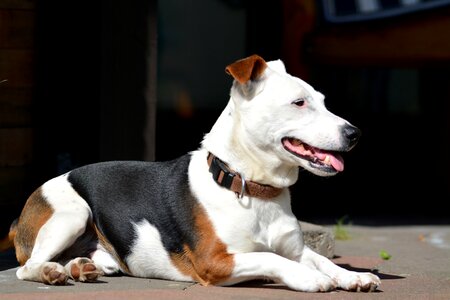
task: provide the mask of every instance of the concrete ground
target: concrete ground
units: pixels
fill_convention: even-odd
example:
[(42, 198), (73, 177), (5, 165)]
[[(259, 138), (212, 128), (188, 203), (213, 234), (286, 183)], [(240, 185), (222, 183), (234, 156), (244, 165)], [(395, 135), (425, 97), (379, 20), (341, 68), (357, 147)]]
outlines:
[[(341, 232), (347, 234), (348, 240), (335, 240), (333, 261), (345, 268), (362, 271), (371, 271), (380, 276), (382, 283), (378, 291), (374, 293), (355, 293), (339, 290), (329, 293), (317, 293), (311, 294), (292, 291), (276, 284), (265, 284), (261, 282), (252, 282), (232, 287), (204, 287), (196, 284), (149, 279), (133, 278), (124, 276), (110, 277), (102, 277), (98, 283), (71, 283), (67, 286), (49, 286), (39, 283), (19, 281), (15, 277), (16, 265), (12, 252), (0, 255), (0, 299), (108, 299), (194, 299), (198, 300), (207, 299), (221, 300), (230, 299), (275, 299), (279, 300), (292, 299), (450, 299), (450, 225), (390, 226), (376, 227), (372, 226), (346, 225)], [(381, 258), (380, 251), (384, 251), (384, 257), (391, 256), (388, 260)], [(331, 225), (327, 229), (334, 230)]]

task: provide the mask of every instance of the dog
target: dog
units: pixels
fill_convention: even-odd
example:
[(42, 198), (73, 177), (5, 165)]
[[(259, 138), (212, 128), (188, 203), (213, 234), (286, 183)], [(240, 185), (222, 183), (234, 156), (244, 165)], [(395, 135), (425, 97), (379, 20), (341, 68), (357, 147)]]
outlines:
[(19, 279), (40, 282), (52, 285), (64, 285), (70, 280), (85, 282), (96, 282), (100, 276), (121, 273), (131, 276), (193, 282), (202, 284), (227, 286), (254, 279), (265, 279), (283, 284), (293, 290), (307, 292), (323, 292), (338, 289), (353, 291), (375, 291), (380, 284), (380, 279), (370, 272), (362, 273), (346, 270), (308, 248), (304, 243), (300, 226), (291, 209), (289, 187), (297, 181), (300, 169), (305, 169), (319, 176), (332, 176), (344, 170), (344, 164), (341, 154), (352, 149), (360, 138), (360, 130), (325, 108), (323, 95), (301, 79), (288, 74), (282, 60), (266, 61), (256, 54), (230, 63), (225, 70), (233, 79), (229, 101), (209, 133), (205, 134), (199, 148), (174, 160), (162, 162), (118, 161), (101, 162), (83, 166), (51, 179), (35, 190), (27, 200), (19, 218), (12, 224), (8, 237), (3, 240), (3, 247), (14, 246), (19, 266), (16, 274)]

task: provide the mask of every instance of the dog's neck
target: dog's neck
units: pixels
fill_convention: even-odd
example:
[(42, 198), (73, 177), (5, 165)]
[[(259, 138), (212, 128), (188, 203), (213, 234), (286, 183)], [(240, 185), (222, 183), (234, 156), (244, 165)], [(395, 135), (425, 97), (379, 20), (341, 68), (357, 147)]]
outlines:
[(297, 181), (299, 168), (297, 166), (287, 165), (276, 156), (267, 154), (264, 150), (260, 149), (251, 143), (251, 137), (246, 136), (245, 131), (241, 128), (239, 120), (239, 114), (234, 111), (234, 104), (231, 98), (227, 105), (214, 125), (209, 133), (205, 135), (202, 144), (204, 148), (225, 162), (234, 170), (244, 175), (246, 179), (263, 184), (281, 188), (287, 187), (292, 185)]
[(284, 188), (279, 188), (268, 185), (264, 185), (259, 183), (247, 180), (239, 173), (237, 173), (232, 170), (222, 161), (209, 152), (207, 159), (210, 173), (211, 172), (216, 183), (236, 193), (237, 197), (241, 198), (244, 196), (256, 197), (262, 199), (270, 199), (275, 198), (281, 194)]

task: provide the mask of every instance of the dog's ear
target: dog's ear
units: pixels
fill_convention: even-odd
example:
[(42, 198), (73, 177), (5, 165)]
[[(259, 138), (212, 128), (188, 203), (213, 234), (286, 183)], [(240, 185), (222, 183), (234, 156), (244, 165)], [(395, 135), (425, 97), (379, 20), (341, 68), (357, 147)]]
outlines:
[(271, 68), (270, 69), (275, 71), (281, 74), (283, 74), (287, 73), (286, 68), (283, 62), (280, 59), (272, 61), (268, 62), (267, 61), (267, 65)]
[(237, 81), (242, 84), (244, 84), (250, 80), (254, 80), (259, 78), (267, 67), (267, 65), (264, 59), (257, 55), (253, 55), (246, 58), (237, 61), (229, 65), (225, 69), (226, 73), (230, 75)]

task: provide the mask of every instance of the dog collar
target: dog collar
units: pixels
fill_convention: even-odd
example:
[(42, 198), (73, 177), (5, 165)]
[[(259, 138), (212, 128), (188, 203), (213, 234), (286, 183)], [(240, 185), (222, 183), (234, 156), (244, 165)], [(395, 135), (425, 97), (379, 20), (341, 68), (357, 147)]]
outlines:
[(211, 153), (209, 153), (207, 157), (208, 166), (213, 178), (217, 184), (230, 190), (237, 194), (238, 198), (241, 198), (245, 195), (251, 197), (255, 197), (263, 199), (269, 199), (280, 195), (283, 189), (246, 180), (239, 173), (231, 171), (227, 164)]

